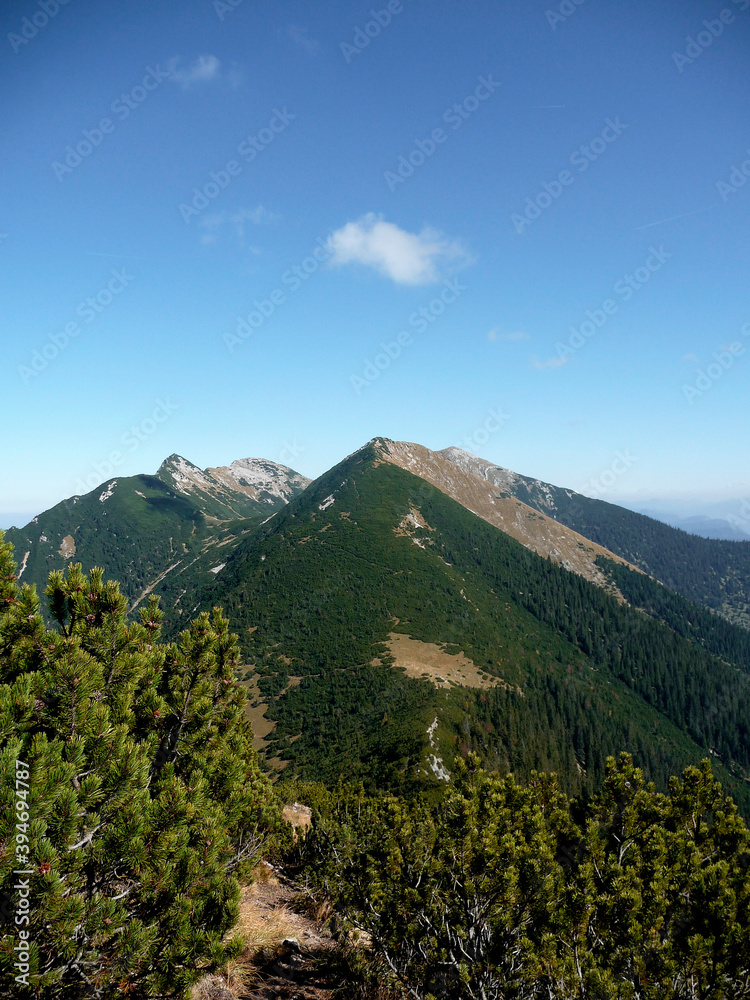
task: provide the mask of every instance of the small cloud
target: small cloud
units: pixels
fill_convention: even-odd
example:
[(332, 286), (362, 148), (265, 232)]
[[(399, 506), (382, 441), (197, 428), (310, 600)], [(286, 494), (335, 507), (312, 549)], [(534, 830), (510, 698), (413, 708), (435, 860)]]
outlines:
[(472, 258), (460, 241), (449, 239), (433, 229), (426, 228), (417, 234), (408, 232), (372, 213), (368, 213), (357, 221), (348, 223), (330, 235), (326, 244), (332, 255), (331, 263), (337, 265), (356, 263), (371, 267), (399, 284), (419, 285), (441, 280), (445, 268), (457, 269), (472, 262)]
[(319, 50), (319, 45), (317, 41), (310, 37), (306, 27), (297, 25), (289, 25), (287, 33), (293, 42), (309, 54), (314, 54)]
[[(252, 209), (244, 208), (234, 212), (227, 210), (211, 214), (202, 218), (201, 224), (206, 231), (201, 237), (201, 243), (210, 244), (217, 242), (221, 230), (227, 225), (231, 228), (241, 244), (244, 245), (245, 232), (248, 224), (255, 226), (271, 224), (279, 218), (261, 204)], [(259, 253), (258, 248), (249, 248), (254, 252)]]
[(683, 361), (688, 361), (694, 363), (698, 363), (698, 357), (693, 353), (689, 353), (683, 357)]
[(221, 66), (220, 60), (215, 55), (202, 55), (186, 68), (178, 68), (182, 58), (178, 57), (171, 60), (171, 78), (185, 90), (190, 89), (193, 85), (213, 80), (218, 77)]
[(531, 360), (534, 368), (538, 370), (550, 369), (556, 369), (565, 365), (570, 359), (570, 355), (567, 355), (549, 358), (542, 362), (535, 354)]
[(503, 340), (514, 341), (527, 340), (531, 339), (529, 334), (519, 331), (503, 333), (496, 329), (492, 329), (487, 334), (487, 339), (491, 341)]

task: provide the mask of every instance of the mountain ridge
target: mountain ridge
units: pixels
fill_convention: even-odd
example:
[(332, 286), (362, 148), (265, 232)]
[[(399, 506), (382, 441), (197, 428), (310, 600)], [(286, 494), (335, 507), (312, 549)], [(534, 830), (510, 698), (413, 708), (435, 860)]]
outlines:
[(704, 538), (623, 507), (519, 474), (455, 448), (450, 448), (441, 453), (469, 471), (475, 471), (492, 484), (507, 490), (517, 499), (609, 550), (638, 569), (695, 603), (703, 605), (732, 623), (750, 630), (750, 541), (732, 541)]
[[(732, 623), (750, 629), (750, 542), (729, 542), (690, 535), (643, 514), (528, 477), (452, 446), (435, 452), (418, 445), (377, 436), (350, 454), (345, 461), (372, 446), (391, 448), (390, 460), (415, 472), (421, 460), (421, 473), (438, 488), (460, 500), (463, 493), (466, 506), (541, 554), (550, 557), (615, 593), (617, 586), (612, 573), (599, 562), (620, 561), (646, 573), (694, 603), (703, 605)], [(114, 478), (84, 495), (75, 495), (36, 516), (24, 527), (7, 529), (18, 553), (21, 577), (43, 589), (49, 569), (62, 569), (72, 558), (82, 559), (87, 568), (112, 556), (111, 547), (101, 540), (92, 547), (79, 544), (80, 519), (90, 519), (116, 533), (118, 518), (122, 515), (129, 546), (140, 547), (133, 534), (142, 515), (149, 524), (149, 542), (163, 551), (155, 561), (145, 554), (146, 565), (119, 561), (126, 573), (140, 577), (131, 598), (157, 582), (164, 572), (180, 575), (184, 584), (186, 569), (195, 564), (199, 573), (220, 572), (223, 556), (208, 567), (198, 553), (175, 569), (174, 544), (185, 555), (183, 545), (193, 549), (195, 518), (210, 535), (202, 551), (213, 545), (228, 552), (256, 518), (271, 516), (312, 481), (288, 467), (265, 459), (238, 459), (229, 465), (202, 469), (175, 453), (164, 459), (155, 476)], [(109, 493), (121, 491), (126, 483), (152, 507), (172, 508), (160, 534), (152, 517), (132, 510), (115, 514)], [(458, 483), (458, 472), (448, 472), (449, 466), (475, 478)], [(177, 590), (166, 588), (164, 598), (176, 599)], [(105, 514), (91, 498), (111, 508)], [(79, 506), (89, 504), (86, 516)]]
[(461, 450), (453, 448), (435, 452), (413, 443), (376, 439), (377, 447), (383, 448), (390, 460), (404, 469), (420, 476), (476, 514), (539, 554), (547, 557), (605, 589), (612, 589), (612, 584), (597, 564), (597, 559), (602, 557), (632, 565), (604, 547), (595, 543), (511, 495), (505, 486), (501, 490), (493, 489), (494, 484), (450, 458), (448, 453)]
[(110, 478), (85, 494), (73, 495), (36, 516), (23, 528), (10, 528), (5, 533), (6, 540), (12, 542), (18, 556), (20, 581), (33, 583), (43, 592), (50, 571), (63, 569), (73, 560), (80, 561), (88, 572), (95, 564), (122, 581), (123, 591), (130, 600), (141, 599), (190, 556), (197, 556), (213, 543), (220, 544), (227, 525), (241, 525), (246, 521), (259, 520), (285, 503), (309, 484), (309, 480), (287, 467), (262, 459), (245, 459), (213, 470), (202, 470), (175, 453), (162, 462), (156, 474)]
[[(727, 765), (726, 781), (740, 797), (750, 753), (737, 713), (750, 697), (748, 636), (724, 623), (714, 652), (711, 637), (678, 630), (613, 598), (612, 594), (534, 552), (421, 477), (387, 458), (381, 439), (375, 439), (324, 474), (237, 545), (220, 572), (203, 587), (196, 608), (222, 606), (239, 635), (243, 653), (242, 678), (252, 691), (253, 712), (264, 717), (266, 758), (292, 776), (336, 782), (340, 776), (386, 784), (444, 781), (454, 754), (475, 749), (490, 766), (527, 773), (529, 769), (562, 771), (571, 787), (584, 787), (600, 772), (605, 755), (632, 748), (655, 779), (711, 753)], [(660, 585), (618, 562), (620, 571), (646, 582), (644, 603)], [(684, 607), (670, 607), (673, 625), (682, 629)]]

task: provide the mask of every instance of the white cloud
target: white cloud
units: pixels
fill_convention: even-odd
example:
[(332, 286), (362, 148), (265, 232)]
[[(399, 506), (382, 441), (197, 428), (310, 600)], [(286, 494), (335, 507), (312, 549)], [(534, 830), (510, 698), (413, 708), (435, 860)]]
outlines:
[(205, 216), (201, 220), (201, 224), (206, 231), (201, 238), (201, 242), (205, 244), (215, 243), (219, 236), (220, 230), (225, 226), (229, 226), (243, 246), (246, 230), (248, 224), (255, 226), (269, 224), (276, 221), (278, 217), (260, 204), (253, 209), (243, 208), (233, 212), (226, 210)]
[(501, 333), (497, 328), (490, 330), (487, 334), (487, 339), (491, 341), (502, 340), (515, 341), (531, 339), (529, 334), (520, 331), (516, 331), (507, 333)]
[(534, 369), (541, 370), (550, 368), (554, 369), (562, 367), (570, 360), (571, 355), (566, 355), (555, 357), (551, 357), (544, 361), (539, 361), (541, 360), (535, 355), (531, 358)]
[(306, 27), (292, 24), (288, 28), (288, 35), (295, 44), (309, 54), (313, 54), (317, 52), (319, 47), (318, 43), (315, 39), (311, 38)]
[(179, 68), (180, 56), (171, 61), (172, 70), (171, 78), (186, 90), (195, 84), (209, 81), (218, 77), (221, 66), (220, 60), (215, 55), (202, 55), (186, 68)]
[(372, 213), (368, 213), (357, 221), (348, 223), (328, 237), (327, 245), (332, 254), (331, 264), (342, 265), (356, 263), (371, 267), (400, 284), (419, 285), (437, 281), (442, 278), (444, 269), (449, 268), (454, 270), (473, 261), (459, 240), (450, 240), (437, 231), (427, 228), (418, 234), (408, 232)]

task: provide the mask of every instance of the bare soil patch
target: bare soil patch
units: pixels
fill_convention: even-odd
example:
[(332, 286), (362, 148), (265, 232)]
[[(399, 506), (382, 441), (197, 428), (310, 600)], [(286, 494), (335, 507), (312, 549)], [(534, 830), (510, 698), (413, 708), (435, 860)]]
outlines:
[(416, 640), (405, 634), (390, 633), (386, 644), (389, 651), (395, 660), (395, 666), (403, 668), (408, 676), (420, 679), (429, 679), (436, 687), (448, 689), (454, 686), (483, 689), (499, 686), (510, 687), (501, 679), (487, 675), (462, 653), (447, 653), (437, 645)]

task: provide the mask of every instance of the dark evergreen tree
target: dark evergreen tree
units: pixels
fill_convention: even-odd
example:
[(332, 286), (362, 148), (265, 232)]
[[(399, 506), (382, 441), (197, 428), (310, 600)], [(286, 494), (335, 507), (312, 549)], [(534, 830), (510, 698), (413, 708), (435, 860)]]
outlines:
[[(0, 543), (0, 764), (3, 804), (0, 820), (0, 893), (12, 900), (18, 864), (30, 869), (28, 975), (19, 975), (14, 956), (18, 927), (5, 925), (0, 943), (0, 996), (92, 1000), (124, 994), (135, 998), (182, 997), (205, 970), (236, 954), (242, 943), (225, 938), (238, 916), (239, 878), (256, 862), (270, 831), (280, 824), (280, 809), (252, 748), (252, 734), (244, 714), (245, 697), (233, 678), (238, 659), (237, 643), (220, 611), (201, 614), (174, 644), (160, 644), (161, 613), (154, 599), (141, 610), (139, 623), (127, 622), (127, 604), (116, 583), (105, 582), (99, 570), (85, 577), (78, 566), (51, 576), (46, 595), (56, 628), (45, 629), (34, 589), (16, 587), (10, 546)], [(14, 784), (17, 759), (28, 765), (30, 790), (17, 811)]]
[(437, 804), (366, 794), (362, 788), (346, 786), (326, 795), (316, 788), (299, 790), (315, 807), (313, 827), (291, 856), (317, 888), (331, 897), (353, 926), (367, 932), (380, 959), (381, 977), (413, 1000), (746, 1000), (750, 995), (750, 835), (733, 802), (724, 795), (707, 761), (672, 780), (668, 794), (657, 793), (626, 753), (608, 760), (602, 790), (588, 801), (568, 801), (550, 775), (533, 775), (527, 784), (479, 770), (476, 756), (455, 763), (455, 783)]

